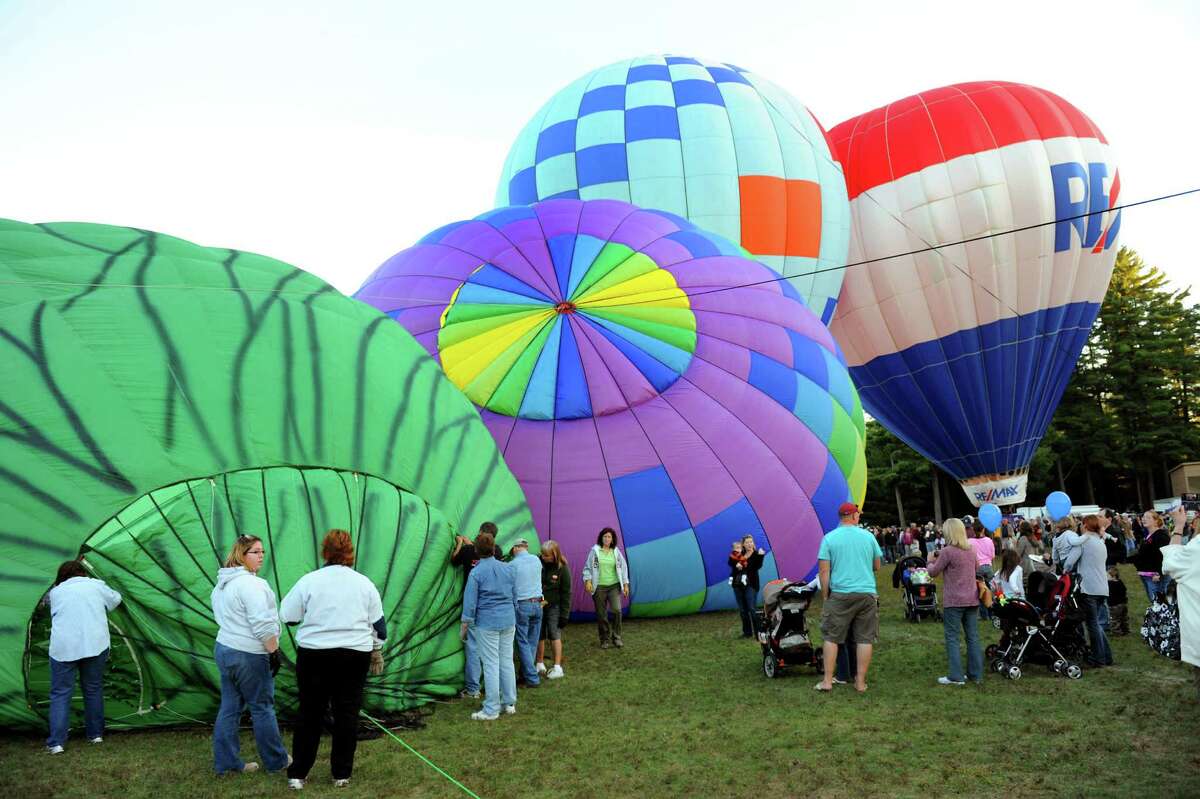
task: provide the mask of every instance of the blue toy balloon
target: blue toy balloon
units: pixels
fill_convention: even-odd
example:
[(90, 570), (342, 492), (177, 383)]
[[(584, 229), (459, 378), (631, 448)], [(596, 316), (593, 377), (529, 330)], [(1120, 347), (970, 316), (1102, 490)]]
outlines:
[(1045, 504), (1046, 509), (1052, 520), (1057, 521), (1067, 516), (1071, 513), (1072, 504), (1068, 495), (1061, 491), (1054, 491), (1047, 498)]
[(987, 530), (994, 531), (1000, 526), (1002, 519), (1002, 515), (1000, 509), (995, 505), (991, 503), (986, 503), (980, 507), (978, 517), (979, 520)]

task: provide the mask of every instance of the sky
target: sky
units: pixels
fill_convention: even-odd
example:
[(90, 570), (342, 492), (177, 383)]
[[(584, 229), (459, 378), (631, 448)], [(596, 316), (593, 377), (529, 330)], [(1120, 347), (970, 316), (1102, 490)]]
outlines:
[[(1124, 203), (1200, 187), (1198, 75), (1200, 5), (1194, 2), (825, 2), (569, 2), (314, 2), (74, 0), (0, 0), (0, 216), (28, 222), (89, 221), (154, 229), (206, 245), (262, 252), (315, 273), (351, 294), (379, 264), (438, 226), (490, 210), (505, 155), (523, 125), (552, 94), (591, 69), (634, 56), (668, 52), (737, 64), (780, 85), (808, 106), (825, 127), (918, 91), (973, 79), (1031, 83), (1061, 95), (1092, 117), (1116, 150)], [(1165, 272), (1175, 286), (1200, 285), (1200, 266), (1191, 237), (1200, 213), (1200, 195), (1125, 210), (1120, 240)]]

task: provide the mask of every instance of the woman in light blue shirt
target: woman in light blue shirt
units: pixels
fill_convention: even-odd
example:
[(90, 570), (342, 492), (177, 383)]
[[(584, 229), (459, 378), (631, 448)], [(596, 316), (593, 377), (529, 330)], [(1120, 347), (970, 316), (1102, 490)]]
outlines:
[(102, 684), (110, 646), (107, 614), (121, 603), (121, 595), (107, 586), (102, 580), (91, 578), (80, 560), (71, 560), (60, 565), (54, 585), (46, 597), (52, 617), (50, 648), (51, 682), (49, 722), (50, 731), (45, 750), (53, 755), (63, 753), (68, 731), (70, 705), (78, 670), (84, 696), (86, 736), (92, 744), (101, 743), (104, 727), (104, 710)]
[(488, 721), (497, 719), (501, 713), (515, 714), (516, 686), (513, 652), (517, 614), (517, 595), (515, 574), (511, 565), (496, 560), (494, 536), (482, 532), (475, 540), (476, 554), (481, 558), (469, 575), (464, 592), (460, 636), (465, 643), (470, 629), (474, 629), (482, 664), (485, 693), (483, 708), (470, 717), (475, 720)]

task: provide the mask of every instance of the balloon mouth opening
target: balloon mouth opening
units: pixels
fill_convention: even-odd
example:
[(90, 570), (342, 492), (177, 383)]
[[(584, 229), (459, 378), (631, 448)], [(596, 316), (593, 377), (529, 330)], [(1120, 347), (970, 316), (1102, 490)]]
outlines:
[(570, 301), (560, 301), (554, 307), (554, 309), (557, 314), (571, 314), (578, 310), (575, 303)]
[[(400, 557), (403, 537), (431, 540), (446, 524), (441, 513), (412, 492), (373, 474), (330, 467), (271, 465), (189, 478), (151, 490), (133, 499), (85, 538), (76, 555), (91, 576), (102, 578), (121, 593), (124, 601), (108, 616), (111, 644), (105, 675), (106, 718), (129, 728), (175, 724), (216, 715), (214, 672), (194, 666), (212, 651), (217, 630), (206, 603), (216, 572), (241, 534), (259, 536), (269, 553), (260, 573), (280, 598), (303, 573), (322, 565), (320, 540), (328, 529), (351, 530), (356, 551), (378, 554), (356, 567), (378, 584), (389, 620), (401, 606), (417, 607), (385, 572), (371, 570)], [(50, 684), (50, 608), (38, 603), (29, 619), (22, 665), (28, 707), (45, 722), (50, 714), (42, 686)], [(377, 711), (405, 711), (418, 704), (407, 674), (393, 667), (382, 677), (393, 686), (373, 695)], [(281, 719), (293, 717), (298, 704), (289, 665), (275, 683), (275, 707)], [(294, 663), (294, 645), (288, 628), (282, 628), (280, 641), (286, 665)], [(184, 710), (187, 716), (167, 707), (169, 703)], [(396, 665), (405, 660), (397, 648)]]

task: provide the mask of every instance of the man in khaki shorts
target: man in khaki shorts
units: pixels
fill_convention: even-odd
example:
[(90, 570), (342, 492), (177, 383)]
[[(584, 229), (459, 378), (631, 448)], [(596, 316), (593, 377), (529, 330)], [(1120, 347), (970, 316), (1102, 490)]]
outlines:
[(839, 507), (839, 527), (825, 534), (819, 549), (819, 577), (823, 600), (821, 630), (824, 640), (824, 680), (814, 686), (817, 691), (831, 691), (839, 644), (844, 644), (851, 629), (856, 643), (857, 667), (855, 686), (860, 693), (867, 691), (866, 676), (878, 630), (878, 605), (876, 592), (875, 573), (879, 570), (882, 553), (873, 535), (859, 525), (860, 512), (856, 504), (848, 502)]

